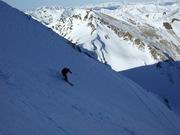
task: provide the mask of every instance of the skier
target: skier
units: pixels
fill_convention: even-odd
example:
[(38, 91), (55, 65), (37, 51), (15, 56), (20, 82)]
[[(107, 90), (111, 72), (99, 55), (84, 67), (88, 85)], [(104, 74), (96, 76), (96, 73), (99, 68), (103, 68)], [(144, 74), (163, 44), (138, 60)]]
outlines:
[(65, 81), (68, 82), (69, 82), (68, 79), (67, 75), (68, 73), (72, 74), (71, 70), (70, 69), (65, 67), (65, 68), (62, 69), (61, 72), (63, 76)]
[(165, 98), (164, 101), (169, 109), (171, 110), (171, 108), (169, 104), (169, 100)]

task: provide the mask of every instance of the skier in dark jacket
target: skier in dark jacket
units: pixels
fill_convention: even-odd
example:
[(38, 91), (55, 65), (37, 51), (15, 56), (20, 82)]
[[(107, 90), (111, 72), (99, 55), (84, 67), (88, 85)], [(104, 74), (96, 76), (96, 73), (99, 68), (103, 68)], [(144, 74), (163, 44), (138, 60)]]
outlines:
[(68, 79), (67, 74), (69, 73), (73, 74), (72, 73), (70, 69), (65, 67), (65, 68), (62, 69), (61, 72), (63, 76), (65, 81), (69, 82)]

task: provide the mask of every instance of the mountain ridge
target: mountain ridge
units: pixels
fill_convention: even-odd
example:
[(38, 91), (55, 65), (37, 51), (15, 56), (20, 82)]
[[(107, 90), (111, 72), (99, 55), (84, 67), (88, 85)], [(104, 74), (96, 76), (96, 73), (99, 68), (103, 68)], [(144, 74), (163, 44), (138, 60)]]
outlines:
[[(179, 26), (174, 30), (171, 25), (166, 19), (163, 22), (161, 21), (154, 24), (151, 21), (147, 22), (149, 20), (142, 20), (142, 18), (137, 18), (137, 14), (134, 18), (132, 12), (128, 13), (131, 8), (134, 8), (135, 12), (133, 13), (139, 13), (142, 8), (142, 12), (146, 12), (143, 6), (149, 10), (148, 6), (150, 6), (162, 14), (167, 12), (166, 7), (168, 9), (172, 6), (161, 6), (157, 7), (151, 4), (146, 5), (140, 4), (138, 5), (126, 5), (118, 8), (114, 10), (110, 10), (101, 8), (98, 10), (94, 9), (78, 8), (73, 8), (63, 9), (63, 11), (55, 17), (52, 16), (48, 18), (52, 22), (47, 22), (43, 19), (44, 17), (43, 13), (39, 14), (35, 11), (30, 11), (26, 13), (30, 15), (41, 22), (45, 21), (46, 25), (51, 28), (60, 35), (71, 41), (73, 43), (85, 49), (95, 53), (98, 57), (96, 58), (103, 63), (109, 64), (114, 70), (119, 71), (148, 64), (152, 64), (168, 59), (170, 57), (175, 60), (179, 60), (180, 53), (179, 44), (180, 38), (177, 29)], [(108, 54), (114, 55), (113, 52), (107, 51), (103, 49), (95, 50), (93, 46), (97, 48), (101, 48), (102, 44), (95, 43), (94, 45), (93, 44), (94, 39), (95, 41), (103, 43), (106, 48), (110, 47), (114, 44), (118, 44), (117, 48), (121, 49), (122, 44), (127, 44), (131, 46), (132, 50), (139, 50), (139, 55), (144, 55), (145, 59), (138, 57), (132, 61), (131, 62), (132, 65), (128, 65), (130, 63), (122, 62), (121, 56), (116, 55), (112, 57)], [(109, 34), (114, 34), (120, 38), (118, 39), (110, 38), (111, 43), (108, 43), (107, 39), (103, 39), (103, 35), (107, 36)], [(52, 13), (49, 9), (47, 15), (56, 15)], [(143, 13), (145, 17), (141, 16), (145, 19), (148, 19), (147, 14)], [(126, 53), (130, 56), (131, 54), (126, 49)], [(158, 8), (163, 9), (162, 11), (159, 11)], [(117, 43), (112, 43), (115, 39)], [(140, 62), (135, 62), (137, 58)], [(120, 59), (117, 62), (116, 57)], [(157, 13), (157, 17), (161, 14)], [(103, 57), (102, 55), (102, 51), (104, 51)], [(86, 35), (87, 39), (84, 39)], [(134, 57), (131, 55), (131, 59)], [(120, 66), (121, 64), (126, 66)], [(179, 20), (174, 18), (172, 18), (172, 19)], [(154, 13), (152, 15), (149, 13), (152, 17)], [(160, 26), (161, 28), (156, 27)], [(161, 27), (159, 23), (161, 23)], [(102, 60), (105, 58), (106, 60)], [(133, 65), (133, 61), (135, 65)], [(87, 31), (83, 32), (80, 31)]]

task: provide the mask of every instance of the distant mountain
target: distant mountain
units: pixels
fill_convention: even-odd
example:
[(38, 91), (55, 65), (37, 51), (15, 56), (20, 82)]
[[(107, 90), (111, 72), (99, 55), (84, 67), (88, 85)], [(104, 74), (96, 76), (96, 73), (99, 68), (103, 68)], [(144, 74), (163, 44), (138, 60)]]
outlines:
[(176, 61), (180, 60), (180, 33), (179, 31), (180, 23), (179, 3), (174, 3), (176, 4), (166, 6), (162, 5), (156, 5), (151, 3), (137, 4), (131, 4), (125, 5), (118, 3), (110, 3), (94, 6), (86, 6), (79, 8), (64, 8), (58, 9), (51, 7), (43, 7), (36, 10), (26, 12), (34, 18), (51, 28), (60, 35), (64, 37), (76, 45), (83, 49), (82, 51), (88, 50), (89, 55), (97, 59), (103, 63), (109, 64), (115, 71), (120, 71), (145, 65), (148, 65), (156, 63), (159, 61), (163, 61), (170, 58)]
[[(168, 110), (163, 103), (152, 94), (130, 80), (114, 72), (106, 66), (86, 56), (69, 46), (68, 41), (58, 35), (30, 17), (0, 1), (0, 18), (4, 18), (0, 20), (0, 108), (0, 135), (27, 135), (31, 134), (36, 135), (109, 135), (117, 134), (126, 135), (178, 135), (180, 130), (180, 119), (172, 111)], [(70, 67), (73, 73), (69, 76), (69, 80), (75, 85), (71, 86), (62, 79), (58, 71), (65, 66)]]

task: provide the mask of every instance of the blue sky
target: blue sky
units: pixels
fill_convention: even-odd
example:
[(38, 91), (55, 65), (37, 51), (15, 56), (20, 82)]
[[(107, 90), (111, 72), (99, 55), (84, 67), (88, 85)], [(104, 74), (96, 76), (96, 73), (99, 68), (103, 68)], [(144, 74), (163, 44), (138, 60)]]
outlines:
[[(100, 3), (109, 2), (117, 2), (124, 1), (122, 0), (2, 0), (4, 1), (12, 6), (21, 10), (25, 10), (34, 8), (46, 5), (48, 6), (49, 5), (58, 5), (67, 6), (65, 7), (70, 6), (68, 7), (72, 6), (76, 6), (90, 4)], [(135, 2), (140, 1), (152, 1), (154, 0), (123, 0), (125, 1), (131, 1)], [(170, 1), (172, 0), (168, 0)]]

